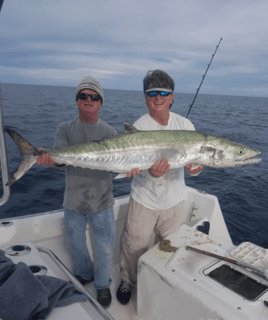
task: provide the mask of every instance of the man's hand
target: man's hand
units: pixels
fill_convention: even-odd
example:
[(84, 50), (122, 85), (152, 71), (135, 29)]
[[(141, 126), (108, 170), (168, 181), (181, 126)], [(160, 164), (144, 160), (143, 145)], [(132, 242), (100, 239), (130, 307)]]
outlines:
[[(168, 163), (168, 161), (164, 159), (160, 160), (162, 161), (157, 161), (149, 170), (150, 174), (155, 177), (159, 177), (163, 175), (169, 170), (170, 166)], [(134, 169), (132, 169), (130, 173), (127, 174), (127, 178), (131, 178), (129, 177), (134, 176), (138, 174), (139, 174), (140, 171), (144, 171), (137, 168)]]
[(165, 174), (166, 174), (170, 167), (167, 160), (163, 159), (161, 161), (157, 161), (149, 170), (150, 174), (154, 177), (159, 177), (164, 175)]
[(199, 175), (202, 170), (203, 170), (204, 166), (202, 165), (200, 165), (196, 168), (192, 170), (191, 171), (192, 166), (196, 166), (192, 164), (189, 164), (185, 166), (185, 167), (187, 171), (191, 176), (195, 176)]
[(144, 171), (142, 170), (140, 170), (137, 168), (133, 169), (132, 169), (130, 173), (127, 174), (127, 178), (130, 178), (132, 176), (137, 176), (135, 175), (139, 174), (140, 171)]
[[(37, 164), (42, 165), (49, 166), (49, 167), (54, 165), (55, 163), (52, 158), (52, 157), (46, 154), (43, 154), (37, 157)], [(43, 149), (39, 149), (39, 151), (43, 151)]]

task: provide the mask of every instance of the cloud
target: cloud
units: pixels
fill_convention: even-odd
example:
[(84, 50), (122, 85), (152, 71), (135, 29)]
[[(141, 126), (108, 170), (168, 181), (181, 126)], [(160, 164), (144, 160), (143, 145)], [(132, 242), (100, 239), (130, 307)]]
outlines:
[[(268, 7), (267, 1), (261, 0), (254, 2), (247, 0), (198, 0), (181, 1), (177, 0), (145, 0), (130, 1), (86, 0), (56, 0), (18, 2), (14, 0), (6, 0), (1, 11), (0, 32), (2, 43), (0, 49), (1, 55), (0, 68), (3, 82), (29, 83), (63, 85), (75, 85), (87, 72), (104, 81), (106, 88), (129, 89), (141, 90), (141, 80), (149, 69), (161, 68), (170, 73), (179, 84), (179, 88), (184, 92), (190, 92), (192, 88), (198, 86), (219, 40), (223, 38), (202, 89), (204, 93), (227, 94), (267, 95), (264, 89), (258, 89), (255, 83), (260, 83), (267, 74), (267, 54), (268, 46), (266, 26)], [(221, 80), (223, 87), (213, 85), (216, 78)]]

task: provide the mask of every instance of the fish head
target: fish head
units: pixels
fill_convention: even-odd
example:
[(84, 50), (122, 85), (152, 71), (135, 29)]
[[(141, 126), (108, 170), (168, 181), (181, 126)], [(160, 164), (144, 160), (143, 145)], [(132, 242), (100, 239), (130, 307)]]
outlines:
[(216, 167), (234, 167), (247, 165), (252, 164), (259, 163), (262, 159), (258, 158), (254, 158), (258, 155), (262, 153), (259, 151), (234, 142), (232, 142), (226, 139), (217, 139), (206, 149), (210, 149), (210, 160), (211, 166)]

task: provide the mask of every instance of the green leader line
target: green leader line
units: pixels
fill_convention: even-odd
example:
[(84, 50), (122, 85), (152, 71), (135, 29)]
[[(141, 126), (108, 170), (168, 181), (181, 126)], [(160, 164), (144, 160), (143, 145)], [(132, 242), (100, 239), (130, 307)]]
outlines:
[(187, 119), (192, 108), (196, 98), (198, 94), (202, 84), (204, 80), (208, 70), (216, 53), (217, 50), (222, 40), (222, 38), (221, 38), (217, 46), (216, 45), (216, 49), (210, 61), (210, 63), (209, 63), (205, 73), (202, 77), (202, 80), (198, 88), (194, 98), (191, 104), (188, 112), (186, 116)]

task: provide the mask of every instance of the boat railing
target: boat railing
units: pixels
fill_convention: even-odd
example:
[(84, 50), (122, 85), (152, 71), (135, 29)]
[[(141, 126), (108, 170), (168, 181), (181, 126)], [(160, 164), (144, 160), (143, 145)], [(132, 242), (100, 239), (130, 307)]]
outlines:
[(4, 205), (9, 199), (10, 195), (10, 187), (5, 185), (7, 183), (9, 178), (8, 169), (7, 156), (6, 151), (6, 147), (4, 131), (3, 113), (2, 108), (1, 84), (1, 82), (0, 81), (0, 158), (1, 162), (0, 163), (1, 167), (2, 175), (3, 193), (1, 198), (0, 199), (0, 206)]

